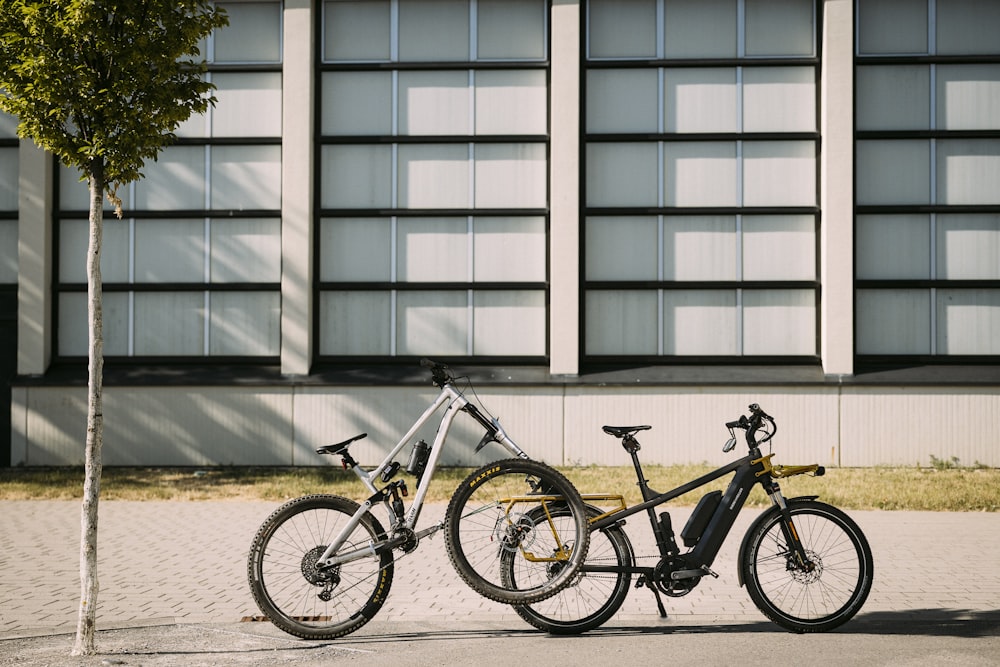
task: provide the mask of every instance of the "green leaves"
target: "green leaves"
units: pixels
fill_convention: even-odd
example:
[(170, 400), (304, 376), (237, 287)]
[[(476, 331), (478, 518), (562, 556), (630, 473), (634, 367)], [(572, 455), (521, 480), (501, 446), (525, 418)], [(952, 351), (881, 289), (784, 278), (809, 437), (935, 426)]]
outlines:
[(224, 13), (205, 0), (0, 0), (0, 108), (20, 118), (19, 135), (30, 138), (68, 165), (79, 168), (86, 174), (95, 157), (105, 164), (104, 187), (112, 195), (115, 186), (139, 179), (144, 164), (172, 141), (177, 127), (193, 113), (203, 113), (215, 100), (210, 94), (214, 87), (203, 79), (206, 63), (197, 60), (200, 44), (213, 30), (229, 24)]

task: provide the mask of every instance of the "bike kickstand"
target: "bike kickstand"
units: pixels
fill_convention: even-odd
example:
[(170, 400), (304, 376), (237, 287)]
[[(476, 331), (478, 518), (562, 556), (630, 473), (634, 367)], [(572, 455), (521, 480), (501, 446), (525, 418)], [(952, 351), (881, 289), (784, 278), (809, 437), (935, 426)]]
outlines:
[(660, 618), (667, 619), (668, 615), (665, 610), (660, 593), (653, 582), (648, 577), (638, 583), (637, 587), (643, 585), (651, 590), (655, 598)]

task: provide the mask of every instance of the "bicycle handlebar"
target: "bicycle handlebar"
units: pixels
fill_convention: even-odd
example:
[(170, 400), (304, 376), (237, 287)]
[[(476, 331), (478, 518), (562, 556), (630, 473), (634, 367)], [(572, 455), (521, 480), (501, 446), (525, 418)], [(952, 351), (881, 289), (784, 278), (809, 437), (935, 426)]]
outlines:
[[(749, 447), (756, 447), (764, 443), (773, 438), (777, 431), (777, 427), (774, 418), (762, 410), (758, 404), (754, 403), (749, 406), (750, 418), (742, 414), (738, 420), (726, 423), (727, 428), (731, 430), (735, 428), (739, 428), (746, 431), (746, 440)], [(765, 425), (765, 421), (771, 427), (763, 438), (759, 440), (756, 439), (756, 432)]]
[(427, 358), (421, 358), (420, 363), (421, 367), (429, 369), (431, 372), (433, 382), (436, 386), (441, 387), (455, 378), (451, 377), (449, 366), (436, 362)]

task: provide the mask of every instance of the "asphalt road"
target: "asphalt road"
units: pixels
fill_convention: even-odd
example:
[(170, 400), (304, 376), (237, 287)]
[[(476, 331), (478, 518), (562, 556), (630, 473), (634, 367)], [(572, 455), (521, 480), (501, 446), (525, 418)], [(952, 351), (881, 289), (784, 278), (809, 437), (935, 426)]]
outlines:
[(1000, 611), (962, 618), (915, 621), (910, 614), (863, 614), (836, 632), (816, 635), (800, 635), (784, 632), (767, 622), (702, 625), (670, 620), (620, 624), (612, 622), (600, 629), (577, 637), (554, 637), (510, 623), (445, 623), (373, 621), (358, 633), (331, 642), (309, 642), (292, 638), (266, 623), (168, 625), (104, 631), (97, 636), (101, 655), (84, 658), (70, 658), (71, 634), (0, 641), (0, 665), (26, 667), (57, 665), (127, 665), (157, 667), (217, 665), (348, 665), (352, 667), (397, 665), (411, 667), (435, 665), (572, 665), (587, 666), (680, 664), (685, 666), (762, 665), (889, 666), (1000, 665)]

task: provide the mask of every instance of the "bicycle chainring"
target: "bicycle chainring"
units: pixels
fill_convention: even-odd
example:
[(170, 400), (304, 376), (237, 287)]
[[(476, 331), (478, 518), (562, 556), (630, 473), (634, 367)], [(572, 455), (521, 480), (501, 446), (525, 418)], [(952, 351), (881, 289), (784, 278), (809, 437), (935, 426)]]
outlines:
[(658, 590), (670, 597), (681, 597), (688, 594), (700, 581), (700, 577), (696, 577), (678, 580), (671, 579), (672, 573), (676, 571), (690, 569), (690, 565), (681, 557), (670, 557), (660, 560), (654, 569), (652, 578)]

